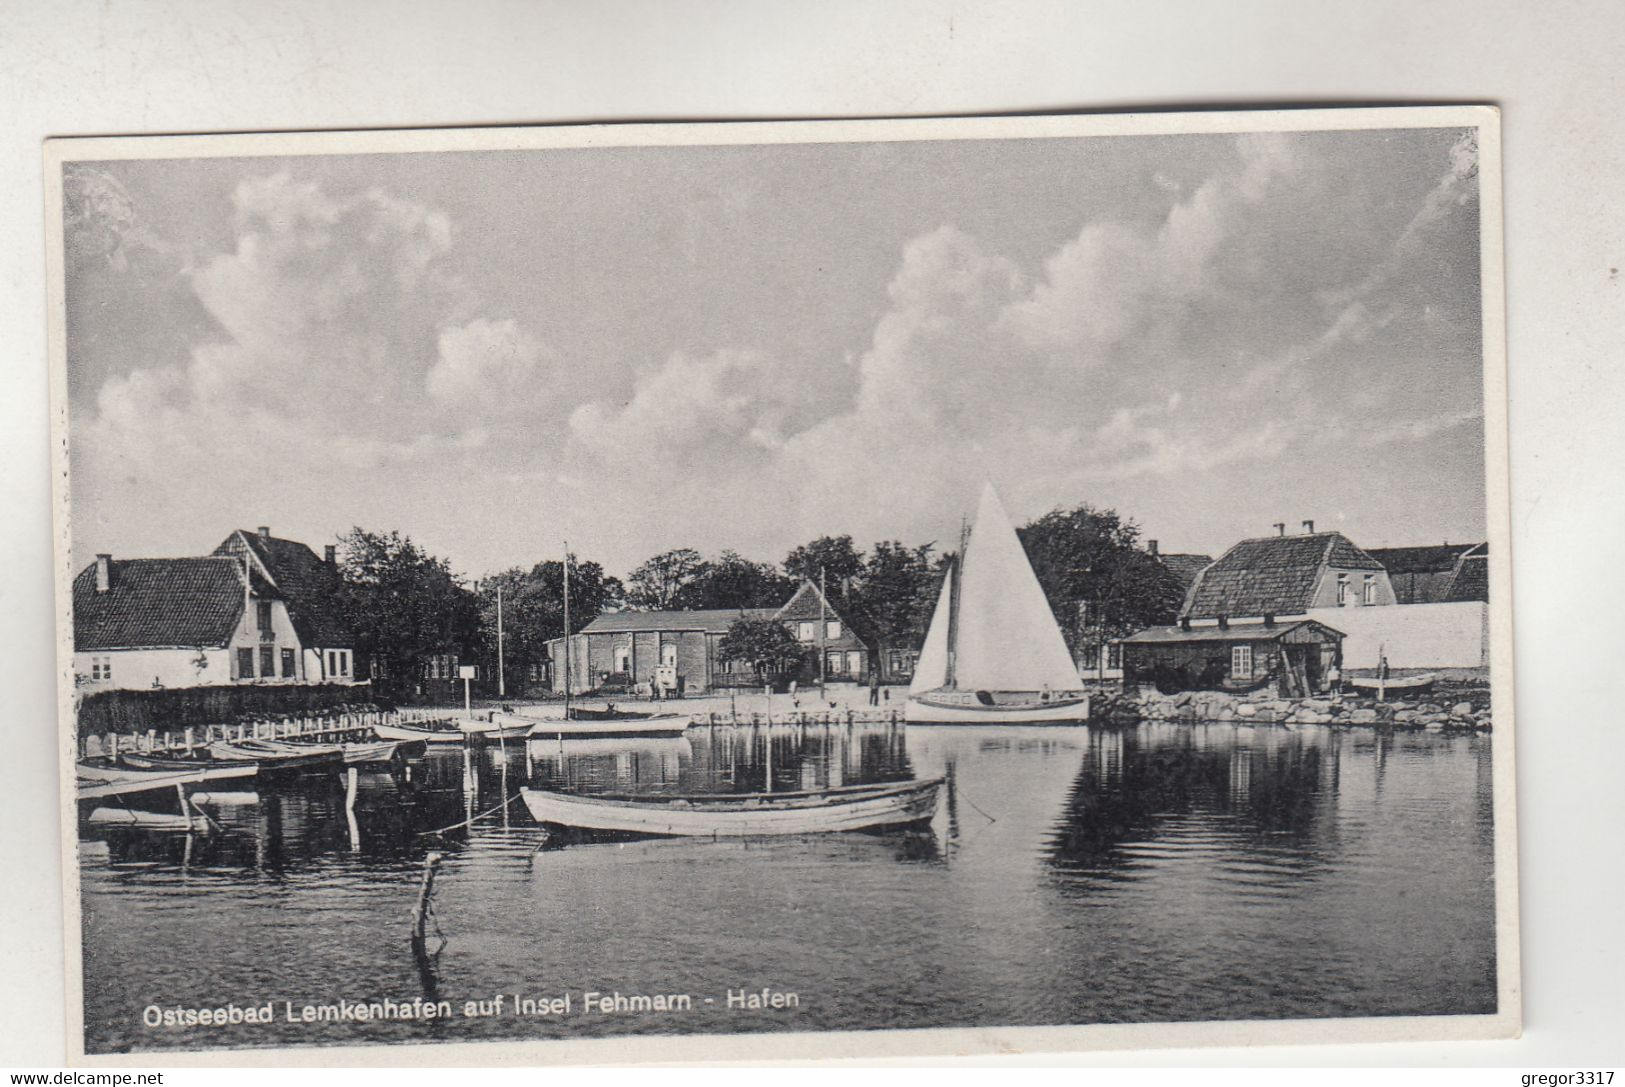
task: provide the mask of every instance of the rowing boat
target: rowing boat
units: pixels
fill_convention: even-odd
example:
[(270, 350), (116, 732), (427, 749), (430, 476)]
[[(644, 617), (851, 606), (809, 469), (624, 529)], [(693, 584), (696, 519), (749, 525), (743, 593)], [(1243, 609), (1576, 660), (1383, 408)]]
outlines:
[(524, 729), (524, 734), (533, 739), (580, 738), (622, 736), (677, 736), (686, 731), (692, 723), (690, 716), (675, 713), (577, 717), (574, 710), (570, 717), (551, 718), (519, 713), (495, 714), (498, 719)]
[(381, 740), (414, 741), (422, 741), (428, 744), (446, 744), (463, 742), (466, 737), (460, 729), (436, 729), (378, 723), (371, 726), (373, 733)]
[(1436, 682), (1438, 677), (1433, 673), (1417, 675), (1381, 678), (1360, 676), (1346, 677), (1343, 681), (1346, 685), (1364, 692), (1379, 692), (1398, 695), (1411, 695), (1423, 693)]
[(507, 715), (493, 712), (487, 720), (467, 719), (458, 722), (458, 730), (471, 737), (494, 740), (501, 739), (521, 739), (527, 736), (531, 729), (533, 722), (521, 719), (509, 719)]
[(81, 762), (76, 767), (77, 791), (79, 799), (84, 800), (170, 788), (201, 782), (253, 776), (258, 772), (258, 765), (251, 764), (246, 767), (240, 764), (220, 766), (201, 760), (193, 766), (179, 769), (145, 769)]
[(344, 750), (338, 745), (295, 744), (263, 739), (245, 739), (237, 741), (217, 741), (209, 745), (209, 752), (215, 759), (230, 760), (250, 760), (258, 763), (263, 770), (311, 769), (339, 765), (344, 761)]
[(532, 816), (540, 823), (580, 830), (663, 836), (741, 837), (815, 834), (903, 826), (929, 821), (936, 809), (941, 778), (918, 781), (842, 787), (809, 792), (733, 794), (696, 794), (652, 797), (580, 795), (527, 787), (522, 789), (523, 799)]

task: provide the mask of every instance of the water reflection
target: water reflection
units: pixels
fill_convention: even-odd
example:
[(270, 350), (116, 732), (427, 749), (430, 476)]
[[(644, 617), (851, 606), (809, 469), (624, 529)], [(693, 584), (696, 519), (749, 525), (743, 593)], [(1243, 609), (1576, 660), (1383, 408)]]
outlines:
[[(672, 984), (700, 992), (775, 981), (803, 992), (798, 1016), (720, 1017), (681, 1024), (612, 1018), (435, 1022), (430, 1028), (375, 1023), (328, 1029), (319, 1042), (605, 1035), (666, 1029), (729, 1031), (1469, 1012), (1494, 1008), (1492, 776), (1487, 738), (1216, 726), (1145, 725), (1124, 730), (780, 726), (699, 727), (678, 738), (511, 742), (440, 751), (389, 772), (315, 774), (212, 797), (190, 833), (96, 826), (82, 830), (87, 1045), (92, 1050), (310, 1043), (308, 1029), (152, 1034), (138, 1012), (154, 999), (198, 1006), (241, 995), (313, 999), (390, 992), (458, 999), (514, 988), (649, 991)], [(773, 840), (651, 840), (555, 847), (517, 799), (525, 783), (604, 794), (791, 791), (942, 775), (946, 786), (929, 830)], [(410, 946), (409, 922), (429, 851), (445, 854), (433, 902), (448, 942)]]

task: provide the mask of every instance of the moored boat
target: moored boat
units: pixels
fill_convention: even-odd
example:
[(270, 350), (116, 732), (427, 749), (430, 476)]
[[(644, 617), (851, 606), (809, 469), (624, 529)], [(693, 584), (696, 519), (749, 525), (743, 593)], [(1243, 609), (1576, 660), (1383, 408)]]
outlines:
[(183, 768), (138, 768), (99, 763), (79, 762), (76, 767), (77, 793), (79, 799), (84, 800), (171, 788), (202, 782), (255, 776), (260, 768), (256, 765), (213, 765), (208, 761), (198, 761), (195, 765)]
[(510, 722), (516, 727), (524, 726), (526, 736), (537, 739), (624, 736), (677, 736), (686, 731), (692, 723), (690, 716), (679, 714), (639, 714), (627, 716), (546, 717), (515, 712), (496, 715), (498, 719)]
[(905, 706), (905, 721), (912, 723), (951, 724), (1047, 724), (1080, 723), (1088, 718), (1089, 700), (1044, 593), (1004, 509), (990, 483), (984, 486), (973, 529), (962, 540), (959, 554), (943, 583)]
[(467, 736), (492, 740), (521, 739), (528, 735), (532, 723), (528, 721), (507, 719), (508, 715), (492, 712), (487, 719), (465, 719), (458, 722), (458, 729)]
[(1403, 696), (1421, 695), (1432, 687), (1438, 678), (1434, 673), (1409, 676), (1390, 676), (1386, 678), (1361, 676), (1347, 677), (1343, 680), (1344, 684), (1364, 693), (1379, 693)]
[(297, 744), (265, 739), (244, 739), (236, 741), (217, 741), (210, 744), (208, 750), (213, 758), (225, 760), (253, 761), (259, 764), (262, 771), (275, 770), (313, 769), (335, 767), (344, 763), (344, 752), (340, 745)]
[(467, 737), (460, 729), (434, 728), (376, 723), (371, 726), (372, 732), (381, 740), (412, 741), (421, 741), (427, 744), (441, 744), (462, 743)]
[(738, 837), (804, 835), (905, 826), (928, 821), (935, 812), (942, 778), (918, 781), (850, 786), (807, 792), (732, 794), (693, 794), (678, 796), (592, 796), (525, 787), (521, 794), (532, 816), (539, 822), (579, 830), (661, 836)]

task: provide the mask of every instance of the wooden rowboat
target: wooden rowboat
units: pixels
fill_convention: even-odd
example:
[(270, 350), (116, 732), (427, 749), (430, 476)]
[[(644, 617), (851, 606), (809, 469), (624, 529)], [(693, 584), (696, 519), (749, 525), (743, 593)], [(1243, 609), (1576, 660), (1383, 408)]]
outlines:
[(104, 764), (80, 762), (76, 768), (78, 798), (84, 800), (164, 789), (207, 781), (220, 780), (253, 776), (258, 772), (257, 764), (246, 767), (239, 765), (215, 766), (207, 761), (199, 761), (195, 766), (179, 769), (142, 769)]
[(929, 820), (936, 810), (941, 778), (920, 781), (844, 787), (811, 792), (736, 794), (700, 794), (654, 797), (587, 796), (525, 787), (521, 793), (528, 809), (537, 822), (581, 830), (663, 836), (742, 837), (816, 834), (912, 825)]
[(489, 720), (464, 720), (457, 722), (460, 731), (471, 737), (494, 740), (503, 739), (522, 739), (528, 735), (534, 722), (526, 719), (517, 719), (504, 714), (492, 713)]
[(1384, 680), (1376, 677), (1345, 677), (1343, 682), (1348, 686), (1364, 692), (1375, 692), (1382, 691), (1387, 694), (1406, 695), (1420, 694), (1432, 686), (1438, 680), (1435, 674), (1429, 673), (1420, 675), (1406, 676), (1391, 676)]
[(569, 718), (550, 718), (517, 713), (497, 714), (498, 719), (524, 729), (524, 734), (533, 739), (580, 738), (624, 736), (679, 736), (693, 724), (689, 716), (678, 714), (649, 714), (576, 717), (573, 710)]
[(467, 738), (461, 730), (453, 729), (435, 729), (401, 725), (392, 725), (379, 723), (371, 726), (373, 733), (381, 740), (411, 741), (416, 740), (431, 744), (442, 744), (461, 743)]
[(263, 739), (246, 739), (238, 741), (218, 741), (209, 745), (209, 752), (215, 759), (258, 762), (262, 770), (314, 769), (342, 765), (344, 754), (340, 745), (295, 744)]

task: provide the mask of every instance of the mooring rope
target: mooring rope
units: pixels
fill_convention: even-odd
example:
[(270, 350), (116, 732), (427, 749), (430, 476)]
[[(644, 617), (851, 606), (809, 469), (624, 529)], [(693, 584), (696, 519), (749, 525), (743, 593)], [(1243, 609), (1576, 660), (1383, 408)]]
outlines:
[(418, 836), (434, 836), (441, 835), (449, 831), (470, 826), (476, 821), (501, 810), (519, 798), (520, 794), (515, 794), (506, 799), (501, 803), (487, 810), (455, 824), (434, 830), (418, 832)]

